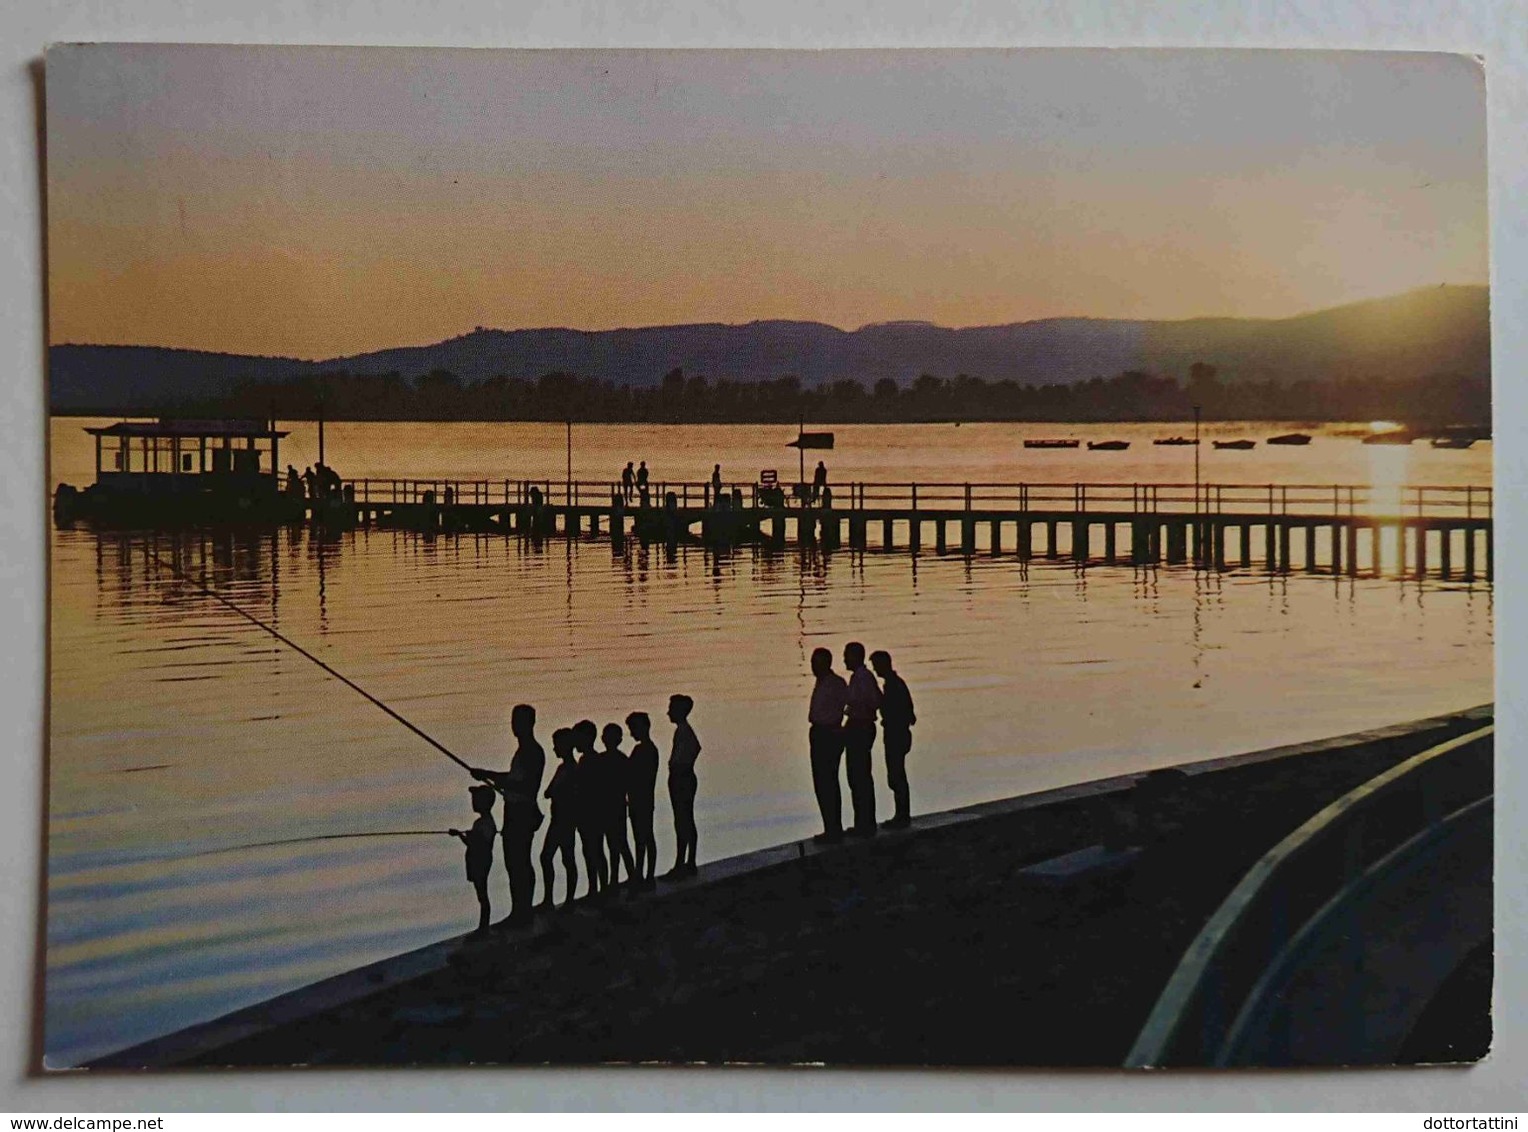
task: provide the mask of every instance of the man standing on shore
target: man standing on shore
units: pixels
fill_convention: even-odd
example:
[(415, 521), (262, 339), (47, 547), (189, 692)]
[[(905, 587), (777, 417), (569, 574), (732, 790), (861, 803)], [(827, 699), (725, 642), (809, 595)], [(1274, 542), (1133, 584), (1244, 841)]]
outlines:
[(905, 682), (893, 668), (891, 655), (883, 649), (870, 655), (871, 666), (882, 681), (883, 692), (880, 710), (883, 730), (883, 742), (888, 783), (894, 797), (895, 815), (883, 825), (890, 829), (903, 828), (910, 824), (910, 795), (905, 762), (911, 746), (911, 728), (916, 722), (913, 700)]
[(872, 766), (872, 752), (875, 736), (875, 720), (882, 701), (881, 689), (865, 663), (865, 648), (860, 642), (851, 642), (845, 647), (844, 661), (850, 673), (847, 698), (847, 716), (843, 732), (846, 755), (846, 769), (854, 817), (853, 834), (864, 837), (873, 836), (877, 831)]
[(849, 689), (843, 678), (832, 670), (832, 654), (828, 649), (819, 647), (811, 655), (811, 667), (816, 679), (809, 706), (809, 737), (811, 769), (814, 790), (825, 830), (813, 838), (820, 843), (833, 843), (843, 839), (842, 804), (839, 782), (839, 767), (844, 748), (843, 719)]
[(537, 800), (545, 768), (545, 751), (534, 736), (536, 710), (526, 703), (513, 707), (510, 723), (517, 747), (508, 770), (503, 773), (472, 767), (472, 776), (493, 786), (504, 798), (504, 820), (501, 832), (505, 866), (508, 874), (512, 905), (511, 913), (506, 922), (513, 927), (529, 924), (534, 912), (535, 873), (531, 860), (531, 850), (535, 832), (544, 819)]

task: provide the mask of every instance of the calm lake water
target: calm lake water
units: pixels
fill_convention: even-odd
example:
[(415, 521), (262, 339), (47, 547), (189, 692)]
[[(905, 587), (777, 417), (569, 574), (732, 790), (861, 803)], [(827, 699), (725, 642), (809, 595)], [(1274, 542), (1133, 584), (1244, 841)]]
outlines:
[[(63, 1067), (473, 926), (477, 913), (456, 842), (444, 836), (343, 840), (217, 853), (247, 843), (349, 832), (439, 829), (470, 822), (466, 776), (444, 757), (298, 655), (180, 581), (155, 558), (174, 560), (377, 694), (471, 763), (507, 766), (509, 706), (523, 700), (539, 707), (541, 735), (586, 716), (602, 723), (647, 709), (666, 756), (670, 728), (661, 715), (670, 692), (692, 694), (700, 739), (699, 854), (709, 860), (803, 836), (817, 829), (805, 747), (809, 651), (855, 639), (892, 651), (919, 704), (911, 762), (915, 809), (925, 811), (1460, 709), (1492, 699), (1492, 595), (1488, 584), (1104, 566), (900, 553), (613, 548), (607, 542), (357, 530), (322, 538), (303, 530), (247, 535), (98, 534), (84, 528), (53, 531), (47, 1035), (48, 1064)], [(837, 426), (838, 447), (826, 456), (834, 479), (1039, 482), (1191, 480), (1193, 451), (1150, 446), (1176, 426)], [(566, 452), (561, 425), (333, 424), (325, 431), (329, 462), (347, 477), (562, 478)], [(1366, 446), (1327, 427), (1308, 448), (1200, 452), (1206, 482), (1489, 485), (1490, 443), (1465, 451)], [(702, 480), (718, 460), (730, 479), (795, 469), (789, 427), (574, 426), (575, 477), (612, 478), (627, 459), (647, 459), (655, 478)], [(52, 421), (52, 479), (83, 486), (94, 476), (85, 419)], [(1132, 439), (1127, 453), (1023, 450), (1020, 439), (1037, 435)], [(296, 424), (281, 457), (302, 467), (317, 458), (315, 428)], [(1205, 436), (1268, 436), (1284, 425), (1207, 426)], [(661, 867), (670, 864), (672, 834), (665, 798), (658, 810)], [(508, 903), (503, 872), (494, 873), (495, 901)]]

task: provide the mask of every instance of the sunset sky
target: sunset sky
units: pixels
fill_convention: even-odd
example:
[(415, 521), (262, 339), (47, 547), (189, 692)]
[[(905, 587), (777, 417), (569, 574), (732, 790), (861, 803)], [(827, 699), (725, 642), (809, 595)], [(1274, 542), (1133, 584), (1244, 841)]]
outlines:
[(1475, 60), (1447, 55), (1267, 51), (591, 52), (124, 46), (55, 47), (46, 66), (51, 341), (146, 344), (321, 358), (449, 338), (478, 326), (606, 328), (684, 322), (807, 318), (847, 328), (903, 318), (963, 327), (1063, 315), (1111, 317), (1280, 316), (1437, 283), (1487, 282), (1484, 78)]

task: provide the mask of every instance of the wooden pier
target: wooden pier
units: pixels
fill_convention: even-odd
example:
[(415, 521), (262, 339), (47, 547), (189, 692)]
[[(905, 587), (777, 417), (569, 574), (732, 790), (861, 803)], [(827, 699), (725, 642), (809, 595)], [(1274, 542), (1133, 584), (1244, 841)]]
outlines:
[(1390, 575), (1468, 579), (1493, 578), (1493, 492), (1489, 486), (1417, 486), (1378, 488), (1369, 485), (872, 483), (841, 484), (814, 500), (807, 491), (754, 484), (724, 483), (719, 494), (707, 483), (652, 483), (644, 499), (608, 482), (538, 480), (359, 479), (345, 482), (343, 518), (358, 525), (550, 536), (783, 545), (790, 542), (830, 549), (951, 553), (1130, 564), (1191, 564), (1206, 569), (1247, 568), (1351, 575)]

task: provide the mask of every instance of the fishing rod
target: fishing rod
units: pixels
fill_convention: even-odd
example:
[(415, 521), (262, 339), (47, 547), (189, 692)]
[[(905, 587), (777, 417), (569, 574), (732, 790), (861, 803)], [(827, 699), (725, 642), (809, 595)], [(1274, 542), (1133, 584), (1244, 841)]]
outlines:
[(451, 836), (451, 830), (402, 830), (316, 835), (249, 843), (201, 851), (173, 858), (178, 861), (239, 851), (323, 841), (364, 838), (422, 836)]
[(473, 767), (386, 703), (272, 626), (267, 624), (209, 587), (203, 582), (191, 577), (172, 563), (166, 561), (156, 553), (150, 552), (154, 560), (205, 595), (214, 599), (241, 617), (285, 644), (366, 699), (471, 774)]

